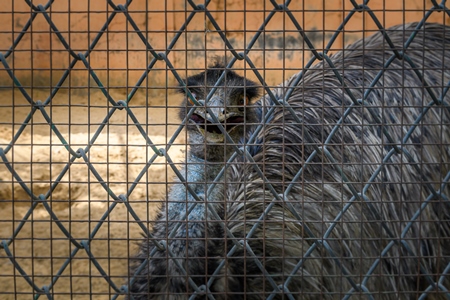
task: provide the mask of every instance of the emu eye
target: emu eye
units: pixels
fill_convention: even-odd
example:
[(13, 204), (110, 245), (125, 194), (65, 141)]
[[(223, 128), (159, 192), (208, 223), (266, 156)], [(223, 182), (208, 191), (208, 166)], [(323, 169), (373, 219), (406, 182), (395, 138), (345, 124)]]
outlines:
[[(191, 98), (187, 95), (186, 94), (187, 99), (189, 103), (189, 104), (194, 105), (195, 105)], [(197, 99), (197, 94), (193, 92), (191, 92), (191, 95)]]
[(248, 96), (241, 95), (238, 103), (240, 104), (238, 105), (245, 105), (243, 104), (247, 105), (249, 103), (249, 99)]

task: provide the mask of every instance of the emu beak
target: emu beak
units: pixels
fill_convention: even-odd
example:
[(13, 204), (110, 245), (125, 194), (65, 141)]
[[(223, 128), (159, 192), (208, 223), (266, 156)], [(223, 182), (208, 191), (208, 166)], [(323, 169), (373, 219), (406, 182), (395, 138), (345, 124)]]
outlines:
[[(225, 139), (225, 136), (219, 128), (217, 123), (206, 109), (199, 107), (196, 111), (191, 117), (191, 122), (194, 122), (199, 132), (204, 136), (205, 140), (209, 143), (223, 143)], [(236, 126), (244, 122), (244, 116), (239, 114), (235, 112), (226, 112), (223, 98), (214, 96), (207, 104), (211, 112), (215, 115), (217, 119), (225, 129), (229, 133), (235, 130)]]

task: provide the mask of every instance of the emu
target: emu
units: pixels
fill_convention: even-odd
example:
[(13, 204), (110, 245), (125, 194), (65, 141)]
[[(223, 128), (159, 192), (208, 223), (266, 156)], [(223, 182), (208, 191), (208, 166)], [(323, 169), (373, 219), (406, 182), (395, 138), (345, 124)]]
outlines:
[[(383, 299), (416, 299), (425, 291), (435, 299), (447, 298), (450, 285), (450, 185), (450, 106), (446, 88), (450, 81), (450, 26), (426, 23), (418, 30), (412, 43), (406, 49), (403, 44), (420, 24), (412, 23), (389, 28), (386, 32), (399, 54), (386, 68), (386, 63), (394, 54), (381, 32), (352, 44), (330, 58), (334, 68), (325, 59), (272, 90), (274, 98), (286, 101), (295, 114), (282, 105), (274, 105), (269, 94), (258, 100), (253, 110), (247, 109), (263, 126), (256, 126), (240, 132), (244, 137), (257, 135), (251, 143), (243, 139), (242, 144), (251, 156), (242, 155), (230, 164), (221, 186), (206, 200), (213, 205), (231, 233), (243, 246), (238, 248), (200, 201), (195, 215), (180, 228), (199, 228), (182, 232), (184, 240), (168, 239), (165, 235), (178, 220), (163, 210), (160, 225), (155, 225), (154, 234), (167, 240), (167, 245), (179, 253), (179, 260), (189, 274), (182, 274), (164, 250), (148, 258), (154, 244), (147, 240), (142, 243), (138, 262), (149, 258), (149, 263), (129, 291), (135, 299), (187, 299), (193, 292), (188, 276), (198, 285), (204, 284), (216, 299), (266, 299), (274, 292), (275, 300), (290, 296), (296, 299), (335, 299), (350, 295)], [(289, 98), (284, 99), (291, 85), (298, 81)], [(382, 69), (384, 73), (374, 86), (370, 86)], [(219, 265), (221, 269), (207, 285)], [(266, 112), (272, 108), (274, 113), (265, 118)], [(186, 203), (193, 200), (184, 192)], [(263, 180), (255, 166), (263, 171)], [(353, 109), (341, 119), (351, 105)], [(336, 72), (342, 77), (343, 83), (336, 77)], [(202, 173), (197, 167), (192, 173)], [(412, 130), (409, 139), (404, 137)], [(334, 135), (327, 139), (335, 128)]]
[[(255, 83), (226, 68), (219, 57), (215, 63), (204, 72), (187, 78), (185, 84), (193, 97), (206, 106), (197, 108), (188, 118), (185, 126), (189, 148), (186, 161), (181, 171), (192, 192), (204, 199), (214, 180), (234, 151), (233, 144), (228, 142), (210, 114), (212, 112), (232, 139), (237, 142), (241, 141), (251, 124), (257, 123), (255, 108), (248, 104), (259, 95), (259, 89)], [(211, 237), (223, 236), (223, 229), (216, 223), (205, 224), (205, 203), (199, 203), (177, 177), (178, 182), (172, 185), (167, 197), (167, 204), (163, 206), (153, 229), (153, 235), (159, 240), (167, 240), (169, 234), (178, 223), (183, 223), (176, 231), (175, 236), (168, 241), (169, 248), (179, 261), (194, 278), (195, 282), (203, 284), (211, 271), (217, 267), (217, 261), (207, 261), (205, 257), (222, 255), (224, 240), (207, 240)], [(179, 298), (186, 298), (186, 277), (165, 252), (157, 252), (150, 260), (147, 268), (141, 273), (129, 290), (134, 299), (176, 299), (175, 294), (180, 293)], [(147, 239), (140, 246), (140, 251), (130, 271), (131, 276), (156, 246)], [(194, 104), (183, 86), (178, 90), (185, 95), (179, 114), (181, 120), (185, 120)], [(218, 183), (209, 195), (210, 199), (223, 199), (223, 184)], [(205, 105), (205, 100), (222, 74), (226, 73), (222, 85), (215, 90), (214, 94)], [(194, 201), (196, 206), (185, 222), (184, 215)]]

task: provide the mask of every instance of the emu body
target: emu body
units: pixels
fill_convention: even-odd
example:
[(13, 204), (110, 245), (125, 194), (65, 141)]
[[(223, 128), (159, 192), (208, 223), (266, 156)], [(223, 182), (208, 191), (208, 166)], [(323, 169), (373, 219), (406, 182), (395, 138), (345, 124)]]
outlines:
[[(302, 76), (286, 103), (294, 109), (295, 117), (284, 107), (279, 104), (269, 118), (262, 117), (274, 105), (267, 95), (257, 102), (254, 112), (264, 124), (253, 143), (245, 146), (255, 163), (244, 156), (232, 163), (217, 193), (207, 200), (213, 204), (229, 230), (245, 246), (236, 248), (232, 255), (226, 256), (235, 245), (205, 209), (198, 218), (199, 231), (185, 234), (182, 242), (169, 239), (168, 246), (179, 245), (180, 262), (197, 285), (205, 284), (225, 257), (225, 263), (208, 288), (216, 299), (265, 299), (284, 284), (286, 289), (275, 294), (276, 299), (287, 298), (288, 290), (295, 299), (341, 299), (348, 293), (361, 297), (371, 296), (377, 299), (415, 299), (428, 288), (433, 298), (445, 298), (445, 291), (432, 284), (439, 281), (442, 287), (450, 287), (450, 228), (450, 102), (446, 87), (450, 81), (450, 27), (426, 23), (406, 50), (403, 45), (418, 24), (412, 23), (387, 29), (387, 34), (398, 51), (407, 58), (393, 60), (389, 67), (384, 66), (393, 53), (381, 32), (357, 42), (330, 57), (335, 70), (325, 60), (296, 75), (272, 91), (276, 99), (283, 99), (293, 82)], [(139, 291), (145, 293), (139, 299), (187, 299), (193, 292), (186, 276), (180, 273), (166, 252), (158, 252), (150, 260), (138, 284), (131, 287), (131, 292)], [(155, 234), (163, 239), (179, 219), (164, 219), (167, 223), (155, 228)], [(138, 258), (146, 259), (154, 247), (151, 241), (144, 241)], [(370, 93), (361, 106), (353, 101), (362, 98), (370, 88)], [(382, 69), (384, 74), (374, 86), (369, 87)], [(262, 170), (266, 181), (262, 179), (255, 168), (255, 164)], [(341, 122), (341, 118), (350, 106), (354, 106)], [(341, 83), (335, 73), (339, 73), (345, 85)], [(336, 133), (327, 140), (335, 126)], [(280, 198), (274, 196), (270, 189), (274, 189)], [(404, 137), (413, 129), (410, 138)], [(248, 236), (254, 226), (255, 232)], [(264, 265), (265, 273), (259, 268)]]

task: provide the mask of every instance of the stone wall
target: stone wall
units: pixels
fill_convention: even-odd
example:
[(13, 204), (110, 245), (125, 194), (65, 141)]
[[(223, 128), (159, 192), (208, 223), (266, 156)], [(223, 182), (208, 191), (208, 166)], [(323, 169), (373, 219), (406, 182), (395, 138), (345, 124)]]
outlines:
[[(88, 61), (105, 86), (112, 88), (125, 88), (134, 86), (153, 57), (124, 15), (117, 13), (89, 56)], [(39, 13), (21, 40), (14, 49), (14, 53), (8, 56), (7, 61), (22, 84), (36, 88), (48, 88), (57, 83), (73, 59), (52, 30), (44, 15)], [(259, 69), (265, 70), (264, 76), (268, 84), (275, 85), (299, 70), (311, 56), (307, 46), (290, 19), (284, 14), (275, 14), (249, 55)], [(49, 16), (75, 54), (85, 53), (114, 10), (104, 1), (80, 1), (55, 1), (47, 11)], [(129, 15), (156, 52), (164, 52), (193, 9), (186, 1), (174, 0), (167, 1), (133, 0), (128, 9)], [(203, 69), (208, 63), (208, 58), (230, 54), (210, 20), (201, 12), (194, 16), (168, 58), (183, 76), (198, 69)], [(273, 7), (270, 1), (260, 0), (228, 0), (224, 1), (212, 1), (208, 6), (208, 10), (231, 43), (239, 52), (246, 47)], [(349, 0), (332, 0), (328, 1), (307, 0), (290, 2), (289, 8), (318, 51), (326, 45), (334, 32), (353, 8)], [(371, 0), (368, 4), (384, 27), (422, 19), (425, 10), (432, 6), (431, 1), (416, 0), (398, 1)], [(32, 15), (30, 7), (23, 1), (5, 1), (0, 11), (0, 51), (5, 55)], [(363, 35), (369, 35), (378, 28), (367, 13), (356, 13), (332, 46), (333, 49), (339, 49)], [(152, 95), (162, 95), (177, 83), (164, 62), (157, 62), (143, 86)], [(64, 85), (83, 90), (96, 85), (89, 76), (83, 63), (79, 60)], [(0, 85), (11, 88), (14, 84), (6, 72), (1, 71), (4, 67), (0, 66)], [(428, 21), (449, 23), (449, 17), (441, 13), (434, 13)], [(244, 68), (244, 64), (237, 63), (236, 68)], [(250, 71), (247, 76), (254, 78)]]

